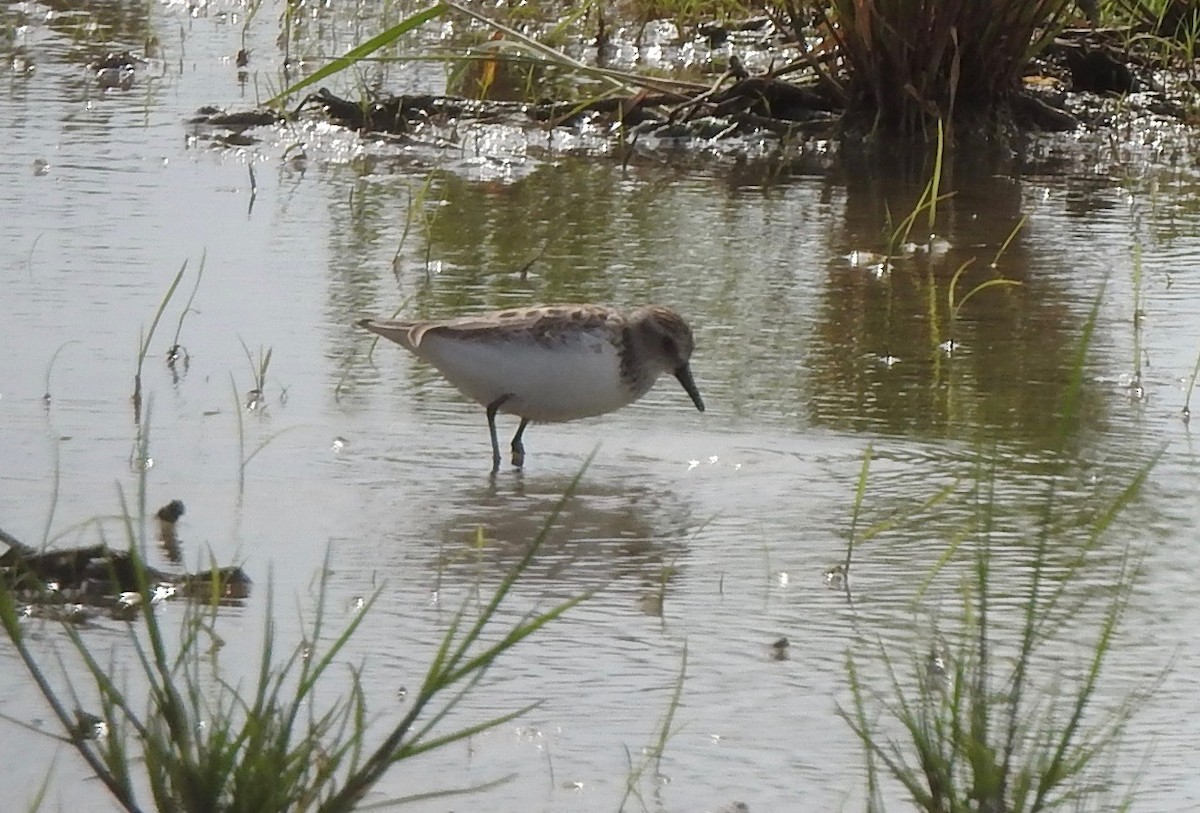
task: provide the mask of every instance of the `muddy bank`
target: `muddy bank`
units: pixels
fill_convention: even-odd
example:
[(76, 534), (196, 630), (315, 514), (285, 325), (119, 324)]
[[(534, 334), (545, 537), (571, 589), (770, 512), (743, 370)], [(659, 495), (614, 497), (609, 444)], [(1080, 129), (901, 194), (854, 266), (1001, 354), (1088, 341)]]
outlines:
[[(605, 34), (584, 50), (591, 57), (586, 69), (598, 71), (621, 89), (574, 94), (542, 68), (544, 80), (521, 87), (511, 73), (530, 69), (496, 56), (450, 83), (447, 94), (377, 94), (349, 99), (322, 86), (282, 113), (267, 108), (230, 112), (208, 107), (189, 120), (195, 131), (219, 143), (253, 144), (252, 127), (314, 117), (379, 139), (450, 146), (457, 123), (506, 124), (524, 129), (532, 140), (540, 133), (559, 131), (600, 139), (617, 151), (632, 148), (762, 149), (763, 139), (784, 145), (814, 139), (860, 145), (878, 138), (879, 113), (847, 90), (846, 78), (835, 75), (836, 52), (798, 55), (794, 39), (770, 18), (756, 19), (698, 26), (694, 37), (708, 49), (708, 58), (677, 78), (663, 78), (672, 71), (671, 51), (664, 50), (660, 62), (637, 60), (639, 72), (656, 72), (655, 77), (604, 67), (629, 50), (640, 53), (644, 45)], [(1025, 68), (1019, 84), (997, 98), (958, 97), (951, 106), (954, 117), (946, 129), (950, 142), (1014, 144), (1023, 134), (1100, 131), (1137, 120), (1140, 127), (1196, 125), (1195, 83), (1181, 65), (1171, 70), (1161, 57), (1133, 50), (1131, 30), (1078, 28), (1063, 31)], [(681, 50), (679, 32), (668, 29), (658, 32), (659, 44)]]

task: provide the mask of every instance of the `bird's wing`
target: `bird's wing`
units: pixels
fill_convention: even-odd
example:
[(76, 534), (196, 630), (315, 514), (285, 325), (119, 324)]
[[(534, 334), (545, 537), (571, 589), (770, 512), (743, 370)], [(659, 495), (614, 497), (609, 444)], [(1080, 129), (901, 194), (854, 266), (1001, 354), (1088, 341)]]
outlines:
[(609, 321), (623, 319), (618, 311), (607, 307), (592, 305), (550, 305), (491, 312), (448, 319), (419, 322), (387, 320), (362, 320), (361, 325), (412, 350), (416, 349), (427, 334), (468, 341), (483, 338), (495, 339), (497, 327), (510, 331), (513, 338), (543, 342), (551, 342), (561, 335), (568, 326), (572, 329), (599, 327)]

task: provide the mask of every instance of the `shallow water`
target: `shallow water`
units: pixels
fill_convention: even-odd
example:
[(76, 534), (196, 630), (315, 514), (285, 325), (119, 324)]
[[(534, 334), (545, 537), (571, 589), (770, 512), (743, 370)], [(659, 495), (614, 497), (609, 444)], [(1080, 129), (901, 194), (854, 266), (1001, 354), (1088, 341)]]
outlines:
[[(349, 621), (359, 598), (383, 591), (349, 650), (381, 725), (398, 717), (459, 604), (516, 562), (591, 453), (596, 454), (501, 621), (593, 589), (594, 596), (500, 660), (454, 719), (464, 724), (542, 700), (521, 719), (396, 769), (374, 799), (515, 777), (481, 797), (493, 811), (617, 810), (633, 762), (655, 743), (686, 655), (686, 677), (665, 757), (638, 785), (649, 809), (713, 811), (740, 800), (754, 810), (858, 808), (866, 792), (862, 748), (835, 710), (851, 703), (846, 654), (885, 692), (878, 641), (900, 662), (919, 657), (958, 613), (960, 581), (971, 567), (965, 548), (922, 590), (923, 583), (975, 510), (967, 491), (981, 454), (995, 465), (996, 557), (991, 588), (1001, 612), (1020, 609), (1047, 481), (1057, 472), (1055, 567), (1078, 549), (1080, 531), (1162, 449), (1144, 488), (1105, 538), (1100, 553), (1144, 555), (1138, 587), (1104, 674), (1100, 707), (1153, 685), (1131, 725), (1114, 774), (1122, 787), (1139, 775), (1137, 808), (1187, 811), (1200, 803), (1198, 656), (1189, 641), (1200, 616), (1196, 445), (1181, 415), (1200, 339), (1200, 173), (1149, 138), (1037, 145), (1020, 164), (956, 168), (938, 218), (934, 258), (917, 251), (883, 275), (854, 253), (884, 251), (888, 216), (909, 211), (925, 180), (900, 166), (865, 172), (814, 147), (784, 163), (647, 150), (629, 162), (530, 145), (504, 128), (466, 129), (459, 148), (369, 144), (322, 124), (253, 132), (262, 141), (245, 148), (218, 146), (184, 122), (202, 103), (244, 108), (276, 81), (279, 8), (264, 8), (248, 28), (253, 64), (243, 84), (233, 63), (244, 23), (238, 5), (93, 4), (87, 13), (27, 2), (0, 11), (8, 34), (0, 135), (0, 527), (33, 544), (94, 542), (94, 517), (119, 541), (117, 486), (136, 504), (138, 429), (130, 399), (140, 340), (177, 270), (188, 267), (150, 346), (143, 375), (151, 464), (146, 471), (148, 509), (181, 498), (186, 562), (241, 561), (259, 587), (244, 607), (222, 611), (223, 661), (235, 677), (255, 664), (269, 581), (280, 640), (296, 643), (328, 549), (332, 622)], [(529, 429), (527, 471), (491, 477), (484, 414), (402, 351), (351, 326), (359, 315), (441, 315), (544, 301), (663, 302), (687, 315), (698, 337), (693, 369), (709, 410), (701, 415), (669, 379), (636, 406), (601, 418)], [(51, 806), (95, 808), (100, 789), (66, 748), (13, 727), (0, 745), (14, 787), (36, 788), (51, 770)], [(826, 570), (843, 559), (860, 470), (867, 449), (873, 454), (859, 529), (917, 507), (963, 477), (953, 496), (880, 534), (855, 552), (852, 600), (823, 584)], [(1088, 604), (1037, 668), (1044, 683), (1077, 670), (1106, 604)], [(110, 49), (142, 49), (151, 35), (160, 45), (128, 90), (100, 90), (85, 64)], [(25, 721), (49, 719), (7, 648), (0, 648), (0, 712)], [(1103, 288), (1078, 412), (1058, 453), (1059, 413), (1084, 327)], [(356, 20), (312, 17), (304, 51), (334, 53), (361, 39)], [(973, 257), (958, 294), (996, 275), (1022, 284), (978, 292), (950, 325), (945, 297), (955, 269)], [(442, 73), (421, 62), (392, 74), (406, 89), (439, 90)], [(1072, 595), (1102, 591), (1116, 574), (1111, 556), (1079, 574)], [(245, 410), (255, 359), (271, 350), (262, 408)], [(189, 362), (169, 369), (164, 358), (193, 285), (196, 297), (178, 332)], [(91, 635), (120, 649), (120, 625), (102, 621)], [(438, 811), (477, 803), (450, 799), (417, 806)], [(771, 642), (788, 638), (788, 659), (773, 660)]]

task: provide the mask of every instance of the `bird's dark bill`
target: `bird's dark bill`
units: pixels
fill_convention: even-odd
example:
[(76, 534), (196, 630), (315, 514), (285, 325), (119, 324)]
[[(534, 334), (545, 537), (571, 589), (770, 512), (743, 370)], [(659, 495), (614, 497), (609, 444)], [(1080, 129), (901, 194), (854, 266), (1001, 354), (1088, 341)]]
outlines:
[(675, 370), (674, 374), (690, 397), (698, 410), (702, 412), (705, 411), (705, 406), (693, 379), (689, 366), (685, 364)]

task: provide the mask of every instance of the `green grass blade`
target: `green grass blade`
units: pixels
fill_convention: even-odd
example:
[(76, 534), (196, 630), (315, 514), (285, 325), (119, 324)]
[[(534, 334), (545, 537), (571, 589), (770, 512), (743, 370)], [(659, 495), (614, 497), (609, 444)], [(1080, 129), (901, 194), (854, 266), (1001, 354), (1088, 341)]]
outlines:
[(308, 87), (353, 65), (378, 50), (390, 44), (400, 37), (445, 13), (448, 9), (447, 4), (439, 3), (411, 16), (337, 58), (305, 78), (287, 88), (266, 102), (266, 106), (277, 106), (281, 101), (302, 89)]
[(1068, 381), (1068, 385), (1064, 395), (1059, 433), (1059, 450), (1064, 449), (1073, 427), (1077, 419), (1086, 367), (1087, 356), (1099, 317), (1099, 311), (1105, 292), (1107, 280), (1101, 286), (1094, 300), (1075, 354)]
[(873, 451), (873, 444), (868, 444), (863, 453), (863, 458), (856, 484), (855, 498), (852, 507), (851, 523), (844, 564), (844, 575), (848, 580), (852, 561), (853, 549), (857, 541), (856, 535), (859, 518), (864, 498)]
[(136, 379), (138, 384), (136, 393), (140, 394), (140, 380), (145, 357), (148, 353), (149, 347), (159, 323), (167, 305), (173, 296), (187, 268), (187, 261), (186, 259), (172, 281), (165, 295), (160, 301), (148, 331), (143, 336), (143, 340), (139, 350)]

